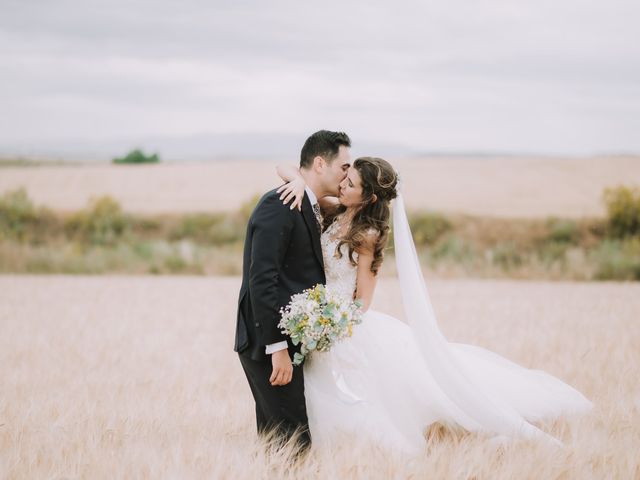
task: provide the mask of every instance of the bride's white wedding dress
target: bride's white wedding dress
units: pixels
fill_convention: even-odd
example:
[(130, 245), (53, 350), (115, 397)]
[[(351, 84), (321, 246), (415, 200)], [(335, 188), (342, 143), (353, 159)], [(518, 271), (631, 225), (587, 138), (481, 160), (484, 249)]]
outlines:
[[(406, 220), (402, 198), (394, 201), (394, 233), (397, 261), (403, 300), (408, 323), (376, 311), (366, 312), (362, 323), (354, 328), (352, 337), (338, 343), (328, 352), (314, 352), (305, 362), (305, 393), (310, 430), (315, 444), (329, 444), (338, 432), (344, 431), (371, 438), (391, 448), (415, 454), (425, 447), (425, 427), (434, 422), (459, 425), (469, 430), (510, 437), (543, 437), (556, 441), (528, 422), (556, 416), (587, 412), (592, 405), (580, 392), (545, 372), (526, 369), (483, 348), (447, 342), (437, 327)], [(321, 240), (328, 287), (352, 299), (356, 284), (356, 268), (349, 262), (346, 245), (342, 246), (342, 258), (334, 256), (338, 241), (333, 223), (322, 235)]]

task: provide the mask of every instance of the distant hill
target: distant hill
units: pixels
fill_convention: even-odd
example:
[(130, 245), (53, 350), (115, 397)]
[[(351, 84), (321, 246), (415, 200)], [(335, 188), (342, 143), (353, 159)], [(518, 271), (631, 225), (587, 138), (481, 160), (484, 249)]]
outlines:
[[(307, 134), (276, 134), (249, 133), (245, 134), (204, 134), (185, 137), (154, 137), (100, 141), (60, 141), (44, 143), (36, 145), (0, 145), (0, 156), (7, 158), (13, 157), (107, 161), (135, 148), (141, 148), (147, 151), (158, 152), (162, 158), (170, 161), (230, 159), (239, 158), (262, 159), (279, 159), (284, 158), (297, 161), (300, 150)], [(410, 147), (388, 143), (354, 139), (353, 151), (354, 155), (379, 155), (407, 156), (416, 153)]]

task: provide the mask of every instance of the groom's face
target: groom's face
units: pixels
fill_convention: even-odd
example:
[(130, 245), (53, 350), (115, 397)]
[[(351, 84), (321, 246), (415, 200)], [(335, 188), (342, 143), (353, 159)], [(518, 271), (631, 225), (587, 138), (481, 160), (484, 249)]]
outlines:
[(341, 145), (338, 150), (338, 154), (331, 163), (327, 162), (324, 169), (323, 173), (325, 188), (332, 196), (339, 196), (339, 188), (340, 184), (345, 178), (350, 165), (351, 160), (349, 147)]

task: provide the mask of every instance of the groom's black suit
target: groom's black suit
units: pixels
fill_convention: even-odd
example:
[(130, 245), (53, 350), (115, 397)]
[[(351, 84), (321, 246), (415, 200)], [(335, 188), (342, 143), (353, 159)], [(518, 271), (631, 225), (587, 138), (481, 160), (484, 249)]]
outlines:
[(307, 194), (303, 198), (302, 211), (292, 210), (279, 199), (279, 194), (272, 190), (263, 196), (252, 213), (248, 223), (244, 249), (242, 286), (240, 290), (234, 350), (238, 353), (256, 403), (257, 430), (262, 433), (275, 427), (288, 438), (297, 429), (301, 430), (301, 444), (310, 445), (310, 439), (304, 394), (303, 366), (294, 367), (292, 381), (284, 386), (273, 386), (268, 382), (272, 372), (271, 357), (265, 353), (265, 346), (287, 340), (290, 357), (297, 349), (277, 326), (280, 320), (280, 308), (288, 304), (292, 295), (298, 293), (319, 283), (326, 284), (320, 241), (319, 227)]

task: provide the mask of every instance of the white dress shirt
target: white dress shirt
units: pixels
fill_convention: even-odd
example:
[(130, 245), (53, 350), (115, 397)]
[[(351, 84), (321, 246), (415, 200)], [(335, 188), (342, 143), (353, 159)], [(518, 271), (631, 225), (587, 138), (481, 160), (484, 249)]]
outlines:
[[(268, 355), (287, 348), (287, 341), (282, 341), (272, 344), (266, 345), (265, 349), (265, 353)], [(307, 195), (312, 206), (318, 202), (317, 197), (311, 189), (307, 186), (305, 186), (305, 192)]]

